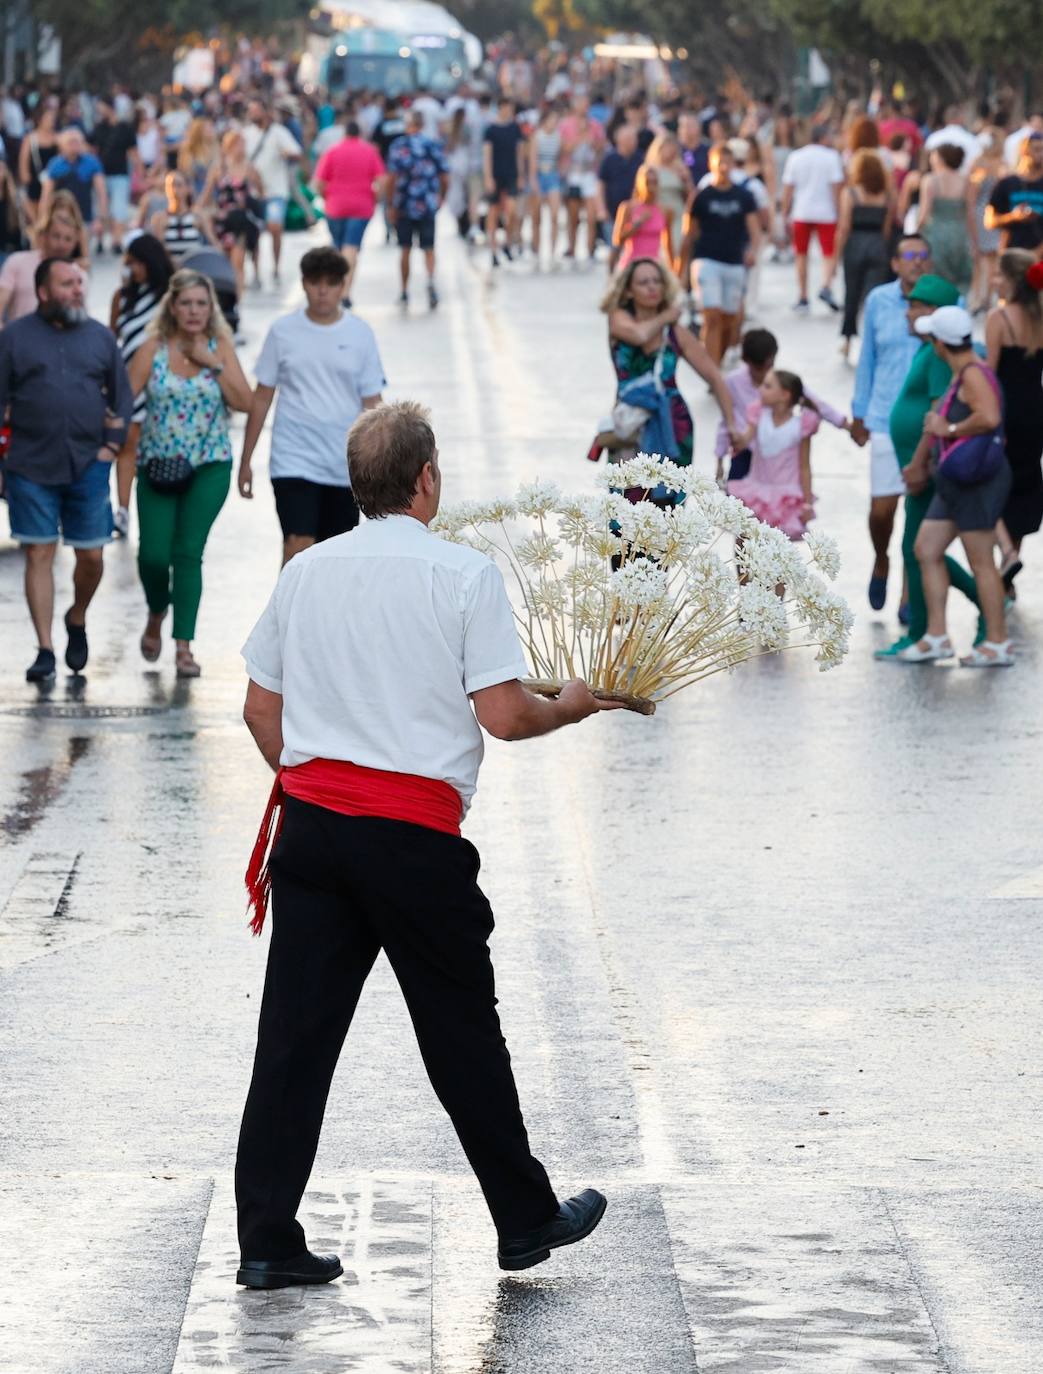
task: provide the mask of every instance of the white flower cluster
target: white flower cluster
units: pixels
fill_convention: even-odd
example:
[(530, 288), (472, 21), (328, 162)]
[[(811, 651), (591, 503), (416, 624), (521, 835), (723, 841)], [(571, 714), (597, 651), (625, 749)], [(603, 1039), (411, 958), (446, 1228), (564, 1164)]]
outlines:
[[(810, 531), (801, 545), (758, 521), (744, 504), (720, 491), (714, 482), (657, 455), (640, 454), (599, 474), (600, 494), (566, 498), (554, 484), (536, 480), (521, 487), (513, 500), (466, 502), (443, 510), (431, 527), (445, 538), (483, 551), (509, 567), (521, 596), (516, 614), (536, 677), (559, 680), (579, 674), (596, 687), (659, 700), (711, 673), (732, 668), (754, 655), (802, 645), (815, 648), (821, 669), (836, 666), (847, 652), (852, 621), (850, 610), (821, 578), (836, 578), (840, 559), (833, 539)], [(649, 494), (658, 488), (673, 492), (681, 503), (664, 508), (648, 500), (628, 500), (623, 492)]]

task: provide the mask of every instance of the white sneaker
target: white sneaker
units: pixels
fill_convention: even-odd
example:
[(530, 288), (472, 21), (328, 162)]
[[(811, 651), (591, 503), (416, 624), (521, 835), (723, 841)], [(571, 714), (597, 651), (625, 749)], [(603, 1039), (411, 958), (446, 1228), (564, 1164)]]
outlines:
[(113, 515), (114, 530), (118, 537), (126, 539), (129, 535), (129, 509), (121, 506), (116, 509)]

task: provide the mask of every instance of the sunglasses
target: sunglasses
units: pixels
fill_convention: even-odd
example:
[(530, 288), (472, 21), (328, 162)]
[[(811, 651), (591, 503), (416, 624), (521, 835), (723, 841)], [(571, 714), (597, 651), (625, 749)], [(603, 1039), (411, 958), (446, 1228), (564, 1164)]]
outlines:
[(931, 255), (930, 250), (905, 250), (900, 253), (900, 258), (905, 261), (927, 261)]

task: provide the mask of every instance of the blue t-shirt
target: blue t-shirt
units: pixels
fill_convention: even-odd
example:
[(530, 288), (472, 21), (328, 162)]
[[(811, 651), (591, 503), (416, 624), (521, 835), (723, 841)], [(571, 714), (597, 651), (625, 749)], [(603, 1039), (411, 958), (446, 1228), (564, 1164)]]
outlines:
[(610, 218), (614, 218), (620, 204), (629, 199), (632, 195), (637, 172), (643, 164), (644, 154), (639, 149), (626, 158), (616, 150), (609, 151), (603, 159), (598, 174), (599, 180), (603, 183), (605, 202)]
[(433, 217), (436, 213), (441, 199), (441, 176), (448, 173), (448, 162), (441, 142), (421, 134), (406, 134), (394, 140), (390, 147), (387, 162), (388, 169), (396, 178), (394, 193), (395, 209), (412, 221)]
[(102, 164), (94, 154), (84, 153), (73, 162), (69, 162), (65, 157), (58, 155), (51, 159), (41, 174), (41, 178), (51, 181), (56, 189), (64, 189), (70, 191), (76, 200), (84, 220), (89, 223), (95, 218), (93, 188), (93, 178), (97, 175), (104, 175)]

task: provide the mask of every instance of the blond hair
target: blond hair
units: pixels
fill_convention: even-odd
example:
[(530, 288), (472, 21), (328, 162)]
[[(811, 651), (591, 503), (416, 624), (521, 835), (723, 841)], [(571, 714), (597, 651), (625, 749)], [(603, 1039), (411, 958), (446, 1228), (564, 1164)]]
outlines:
[(208, 276), (189, 268), (182, 268), (173, 274), (148, 331), (151, 335), (167, 342), (177, 334), (177, 327), (174, 306), (180, 294), (189, 289), (200, 288), (207, 292), (210, 304), (210, 312), (206, 329), (208, 339), (231, 339), (231, 330), (221, 310), (213, 284)]
[(38, 247), (41, 238), (51, 227), (56, 220), (75, 230), (81, 246), (81, 256), (88, 256), (85, 224), (78, 203), (72, 193), (65, 189), (58, 189), (54, 193), (48, 205), (46, 216), (37, 220), (32, 229), (31, 235), (34, 247)]
[(610, 314), (616, 310), (629, 308), (631, 303), (631, 281), (636, 270), (641, 266), (650, 264), (656, 268), (659, 273), (663, 289), (663, 307), (673, 306), (682, 294), (681, 284), (675, 276), (660, 260), (647, 256), (640, 256), (632, 259), (626, 267), (612, 278), (607, 291), (599, 307), (603, 313)]
[(178, 157), (178, 167), (182, 172), (190, 175), (194, 172), (196, 163), (207, 163), (212, 161), (217, 148), (217, 139), (209, 120), (204, 117), (197, 117), (192, 120), (181, 146)]

